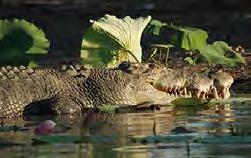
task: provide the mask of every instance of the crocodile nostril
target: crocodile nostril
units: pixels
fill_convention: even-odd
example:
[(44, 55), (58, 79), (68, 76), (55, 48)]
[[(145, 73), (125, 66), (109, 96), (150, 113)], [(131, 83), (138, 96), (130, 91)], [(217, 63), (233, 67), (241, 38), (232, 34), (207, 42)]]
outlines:
[(157, 69), (161, 68), (156, 64), (154, 63), (150, 63), (149, 66), (149, 68), (159, 68)]

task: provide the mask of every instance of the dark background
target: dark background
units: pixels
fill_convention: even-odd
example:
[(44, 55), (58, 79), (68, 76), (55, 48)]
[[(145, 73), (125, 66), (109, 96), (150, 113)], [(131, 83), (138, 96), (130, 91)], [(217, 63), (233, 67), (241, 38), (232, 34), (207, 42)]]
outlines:
[(64, 53), (74, 57), (78, 57), (80, 52), (80, 47), (84, 30), (89, 24), (89, 20), (92, 19), (96, 20), (101, 17), (106, 13), (114, 15), (121, 18), (127, 15), (134, 17), (150, 15), (155, 19), (159, 19), (169, 23), (171, 22), (177, 25), (182, 25), (201, 28), (207, 30), (210, 36), (209, 40), (223, 40), (234, 46), (241, 45), (245, 48), (251, 48), (251, 5), (250, 0), (130, 0), (123, 0), (125, 1), (113, 0), (108, 1), (102, 0), (0, 0), (0, 18), (23, 18), (29, 21), (33, 22), (44, 30), (48, 38), (51, 42), (51, 46), (49, 52), (49, 56), (60, 56)]

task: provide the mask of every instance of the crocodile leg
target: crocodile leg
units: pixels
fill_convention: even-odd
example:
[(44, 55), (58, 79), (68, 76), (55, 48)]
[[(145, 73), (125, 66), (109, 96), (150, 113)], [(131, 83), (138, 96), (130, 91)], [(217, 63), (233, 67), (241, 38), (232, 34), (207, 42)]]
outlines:
[(56, 115), (57, 114), (81, 114), (82, 110), (82, 107), (80, 101), (76, 98), (69, 96), (55, 96), (57, 97), (53, 97), (53, 99), (49, 102), (52, 104), (52, 108)]
[[(22, 115), (23, 111), (37, 111), (39, 107), (33, 105), (37, 103), (40, 105), (40, 101), (42, 102), (52, 98), (60, 92), (64, 94), (64, 89), (66, 89), (68, 85), (64, 83), (65, 79), (59, 80), (62, 75), (54, 70), (42, 70), (22, 69), (15, 72), (12, 70), (5, 70), (3, 67), (0, 72), (1, 72), (0, 77), (0, 117), (9, 117), (18, 116)], [(33, 110), (30, 108), (34, 108)]]

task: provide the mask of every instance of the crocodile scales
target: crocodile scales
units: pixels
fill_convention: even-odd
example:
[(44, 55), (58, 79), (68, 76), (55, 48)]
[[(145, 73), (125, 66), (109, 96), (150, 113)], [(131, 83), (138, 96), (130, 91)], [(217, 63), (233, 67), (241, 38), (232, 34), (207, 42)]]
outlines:
[(39, 112), (46, 113), (54, 113), (58, 114), (67, 113), (79, 113), (83, 111), (87, 108), (97, 107), (106, 104), (124, 106), (138, 105), (146, 102), (154, 104), (166, 104), (178, 97), (221, 98), (229, 97), (229, 89), (233, 81), (232, 77), (225, 73), (215, 73), (212, 78), (198, 73), (189, 73), (183, 70), (179, 70), (167, 69), (156, 64), (143, 64), (123, 62), (117, 69), (81, 69), (77, 72), (72, 74), (64, 70), (60, 70), (49, 68), (40, 68), (34, 69), (22, 67), (2, 67), (0, 71), (0, 117), (7, 117), (20, 116)]

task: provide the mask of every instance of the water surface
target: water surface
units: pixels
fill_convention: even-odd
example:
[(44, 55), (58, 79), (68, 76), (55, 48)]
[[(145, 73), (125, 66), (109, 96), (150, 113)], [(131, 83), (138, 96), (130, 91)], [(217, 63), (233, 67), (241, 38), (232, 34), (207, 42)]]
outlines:
[[(213, 144), (189, 143), (189, 150), (186, 142), (152, 143), (136, 143), (131, 141), (130, 137), (133, 136), (173, 135), (172, 130), (180, 126), (184, 127), (189, 130), (194, 132), (193, 135), (209, 135), (213, 136), (220, 135), (242, 135), (246, 136), (251, 134), (251, 101), (246, 102), (235, 102), (230, 104), (207, 106), (191, 106), (170, 108), (163, 108), (159, 111), (130, 113), (112, 114), (94, 114), (87, 119), (83, 116), (45, 116), (27, 117), (23, 119), (8, 119), (2, 120), (4, 126), (10, 126), (15, 125), (22, 128), (22, 130), (4, 132), (0, 132), (0, 157), (9, 158), (47, 158), (51, 157), (56, 158), (84, 158), (88, 157), (93, 158), (103, 158), (101, 157), (118, 158), (126, 157), (133, 158), (146, 158), (187, 157), (203, 157), (238, 158), (251, 157), (251, 143), (225, 143)], [(116, 136), (116, 139), (106, 142), (78, 143), (64, 143), (32, 145), (32, 138), (36, 136), (33, 131), (36, 126), (41, 122), (49, 119), (55, 121), (59, 130), (54, 135), (101, 136)], [(182, 135), (188, 135), (192, 133), (182, 133)], [(251, 95), (245, 95), (247, 98)]]

